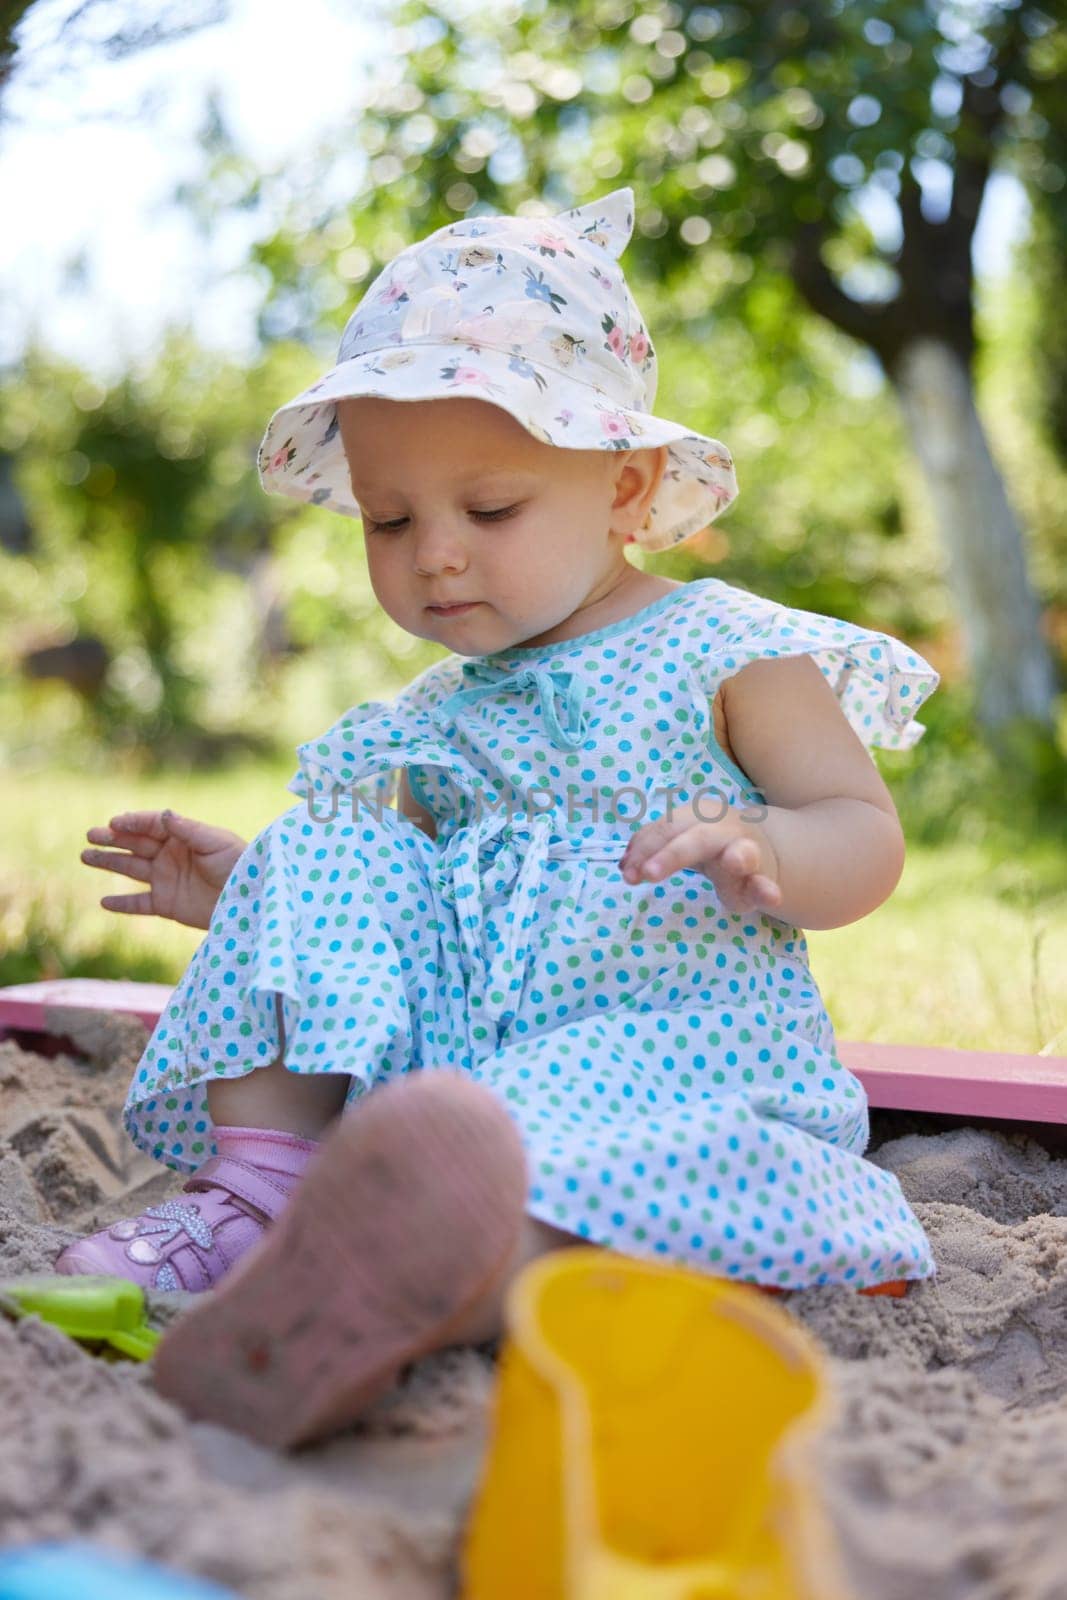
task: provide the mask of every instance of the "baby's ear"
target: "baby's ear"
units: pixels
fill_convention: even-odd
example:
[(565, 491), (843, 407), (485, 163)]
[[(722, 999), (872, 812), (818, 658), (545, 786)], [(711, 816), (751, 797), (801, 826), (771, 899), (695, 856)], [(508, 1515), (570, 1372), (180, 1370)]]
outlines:
[(615, 458), (619, 469), (616, 485), (617, 490), (614, 508), (618, 526), (629, 532), (635, 532), (646, 524), (662, 479), (669, 453), (666, 446), (645, 448), (621, 454)]
[(653, 493), (657, 491), (662, 483), (670, 457), (669, 448), (665, 445), (657, 447), (647, 447), (640, 453), (648, 459), (648, 465), (653, 481)]

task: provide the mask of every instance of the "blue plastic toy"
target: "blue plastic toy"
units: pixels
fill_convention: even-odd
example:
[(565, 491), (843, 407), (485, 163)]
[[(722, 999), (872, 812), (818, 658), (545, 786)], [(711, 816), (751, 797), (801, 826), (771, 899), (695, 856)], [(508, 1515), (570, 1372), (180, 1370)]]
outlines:
[(153, 1564), (107, 1552), (86, 1544), (50, 1544), (28, 1547), (0, 1556), (0, 1600), (91, 1600), (238, 1600), (233, 1593), (201, 1580), (170, 1572)]

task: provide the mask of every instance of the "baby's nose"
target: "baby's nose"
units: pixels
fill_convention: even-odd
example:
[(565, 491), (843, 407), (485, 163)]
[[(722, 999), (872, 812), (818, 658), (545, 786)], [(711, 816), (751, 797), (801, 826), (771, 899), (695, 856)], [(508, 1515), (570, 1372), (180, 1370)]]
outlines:
[(446, 531), (431, 530), (416, 539), (414, 561), (416, 575), (432, 577), (444, 572), (462, 572), (468, 564), (468, 554), (462, 542)]

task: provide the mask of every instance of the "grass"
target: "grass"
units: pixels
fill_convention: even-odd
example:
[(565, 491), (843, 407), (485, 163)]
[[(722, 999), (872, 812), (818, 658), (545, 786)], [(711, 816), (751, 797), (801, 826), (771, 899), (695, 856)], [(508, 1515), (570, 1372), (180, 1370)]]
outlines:
[[(813, 968), (839, 1038), (1067, 1055), (1067, 860), (1050, 837), (976, 840), (961, 827), (959, 842), (912, 843), (902, 880), (891, 899), (868, 918), (847, 928), (808, 934)], [(6, 825), (0, 841), (0, 983), (16, 983), (42, 977), (82, 975), (176, 982), (202, 935), (161, 920), (122, 916), (99, 908), (100, 895), (135, 890), (134, 884), (83, 865), (78, 859), (87, 827), (105, 823), (117, 810), (167, 807), (224, 824), (250, 837), (293, 802), (284, 785), (295, 768), (290, 759), (276, 765), (247, 765), (211, 776), (185, 774), (130, 778), (56, 771), (0, 778), (0, 806)]]
[(277, 765), (248, 764), (212, 775), (182, 773), (123, 778), (58, 771), (0, 776), (0, 812), (6, 821), (0, 841), (0, 984), (63, 976), (126, 977), (145, 981), (176, 982), (203, 934), (161, 919), (122, 915), (99, 907), (101, 895), (139, 891), (141, 884), (88, 866), (78, 860), (89, 826), (105, 825), (117, 811), (166, 808), (218, 822), (249, 838), (296, 801), (284, 786), (296, 768), (291, 758)]
[(1067, 866), (1062, 850), (1046, 839), (1005, 858), (987, 846), (965, 845), (910, 846), (904, 873), (895, 893), (872, 915), (845, 928), (808, 933), (812, 966), (839, 1038), (1067, 1056)]

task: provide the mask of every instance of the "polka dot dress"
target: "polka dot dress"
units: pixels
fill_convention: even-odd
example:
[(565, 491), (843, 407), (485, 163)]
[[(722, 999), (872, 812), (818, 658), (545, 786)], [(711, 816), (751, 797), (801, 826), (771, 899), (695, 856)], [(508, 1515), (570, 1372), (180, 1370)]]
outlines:
[[(618, 863), (634, 827), (691, 800), (708, 819), (765, 798), (716, 745), (710, 704), (720, 684), (756, 658), (810, 654), (833, 686), (844, 714), (867, 746), (908, 748), (924, 731), (913, 715), (939, 681), (929, 664), (891, 637), (765, 600), (712, 577), (681, 586), (625, 620), (570, 640), (436, 662), (392, 703), (364, 702), (299, 750), (300, 770), (288, 786), (301, 801), (252, 840), (225, 886), (212, 923), (139, 1062), (126, 1109), (127, 1128), (140, 1146), (179, 1171), (192, 1171), (214, 1151), (204, 1083), (242, 1075), (283, 1055), (291, 1072), (349, 1074), (348, 1114), (373, 1087), (405, 1071), (460, 1067), (496, 1094), (515, 1120), (528, 1154), (530, 1215), (589, 1240), (638, 1256), (675, 1260), (724, 1276), (796, 1288), (833, 1282), (862, 1286), (934, 1274), (929, 1245), (894, 1176), (863, 1160), (869, 1129), (863, 1086), (841, 1065), (801, 931), (766, 914), (726, 912), (705, 875), (687, 869), (658, 884), (626, 884)], [(438, 826), (434, 841), (389, 806), (400, 767)]]

